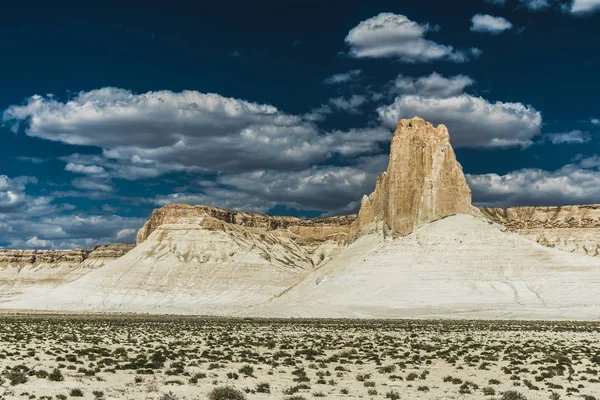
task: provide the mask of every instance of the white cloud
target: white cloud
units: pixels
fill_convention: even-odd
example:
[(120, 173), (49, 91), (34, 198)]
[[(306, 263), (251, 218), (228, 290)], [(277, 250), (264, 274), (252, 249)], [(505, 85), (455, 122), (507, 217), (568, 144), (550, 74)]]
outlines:
[(504, 5), (506, 0), (484, 0), (486, 3), (498, 5)]
[(471, 31), (478, 32), (484, 32), (494, 34), (498, 34), (507, 30), (512, 29), (513, 25), (509, 21), (502, 17), (497, 17), (485, 14), (477, 14), (472, 17)]
[[(299, 116), (286, 114), (269, 105), (262, 105), (241, 100), (191, 91), (176, 93), (168, 91), (150, 92), (137, 95), (123, 89), (105, 88), (80, 93), (68, 102), (62, 102), (53, 97), (32, 96), (25, 105), (9, 107), (3, 114), (4, 123), (26, 125), (26, 135), (70, 144), (102, 147), (102, 156), (81, 156), (79, 160), (68, 159), (70, 171), (89, 174), (102, 168), (112, 177), (139, 179), (154, 177), (168, 172), (183, 171), (196, 171), (207, 169), (227, 172), (257, 170), (294, 170), (327, 160), (336, 152), (336, 148), (328, 147), (328, 135), (311, 122)], [(348, 99), (333, 99), (332, 104), (337, 108), (355, 112), (365, 100), (362, 96), (355, 95)]]
[(31, 198), (26, 194), (26, 185), (31, 184), (36, 184), (37, 180), (35, 177), (23, 176), (11, 178), (5, 175), (0, 175), (0, 214), (22, 213), (26, 211), (30, 214), (34, 213), (42, 207), (49, 203), (49, 199), (44, 197), (38, 197), (37, 199)]
[(219, 188), (207, 190), (206, 193), (184, 192), (180, 192), (167, 195), (161, 195), (149, 200), (153, 203), (162, 206), (169, 204), (173, 204), (182, 203), (194, 205), (207, 205), (234, 210), (261, 213), (267, 213), (270, 208), (274, 207), (276, 203), (265, 199), (261, 199), (255, 196), (249, 195), (239, 191)]
[(594, 118), (590, 119), (590, 122), (595, 125), (600, 125), (600, 119), (599, 119)]
[(321, 121), (325, 120), (327, 115), (331, 114), (333, 112), (332, 108), (328, 105), (323, 105), (322, 103), (322, 105), (318, 107), (313, 109), (309, 112), (303, 115), (303, 118), (307, 120), (312, 122)]
[(104, 168), (94, 165), (86, 165), (73, 163), (69, 163), (65, 166), (65, 170), (70, 172), (89, 175), (99, 175), (107, 173)]
[[(27, 193), (27, 186), (37, 184), (37, 179), (32, 177), (20, 177), (12, 178), (2, 175), (0, 179), (0, 242), (9, 243), (8, 247), (15, 248), (65, 248), (88, 247), (100, 243), (109, 243), (119, 241), (126, 241), (130, 242), (135, 240), (134, 231), (140, 228), (145, 221), (139, 218), (130, 218), (113, 215), (90, 215), (74, 212), (74, 207), (68, 204), (57, 205), (53, 203), (54, 198), (50, 196), (34, 196)], [(65, 210), (69, 212), (68, 216), (64, 214)]]
[(329, 100), (329, 104), (338, 109), (345, 111), (349, 113), (357, 113), (360, 107), (367, 102), (366, 97), (361, 95), (352, 95), (351, 97), (347, 98), (342, 97), (332, 98)]
[(242, 210), (265, 213), (274, 206), (279, 205), (300, 210), (325, 211), (325, 215), (332, 215), (356, 212), (363, 194), (367, 194), (373, 191), (377, 176), (387, 167), (388, 155), (359, 157), (353, 165), (343, 166), (320, 165), (297, 171), (257, 171), (244, 173), (222, 174), (217, 179), (217, 186), (214, 181), (207, 185), (203, 182), (197, 182), (201, 186), (168, 195), (157, 196), (149, 201), (161, 206), (174, 203), (207, 204), (237, 210)]
[(41, 164), (45, 162), (45, 161), (43, 158), (37, 157), (21, 156), (17, 156), (19, 157), (14, 157), (18, 160), (24, 162), (28, 162), (34, 164)]
[(410, 20), (406, 16), (390, 13), (382, 13), (376, 16), (360, 22), (357, 26), (350, 30), (345, 39), (350, 48), (350, 55), (357, 58), (379, 58), (392, 57), (408, 63), (421, 62), (429, 62), (439, 60), (447, 60), (457, 62), (466, 62), (470, 56), (463, 51), (457, 51), (451, 46), (439, 44), (431, 40), (425, 39), (425, 35), (440, 28), (426, 24), (420, 24)]
[(350, 81), (356, 77), (356, 76), (360, 75), (362, 71), (360, 69), (356, 69), (343, 73), (335, 74), (328, 77), (324, 80), (324, 83), (329, 85), (345, 83)]
[(590, 136), (587, 132), (583, 132), (579, 130), (573, 130), (573, 131), (562, 133), (553, 133), (544, 135), (544, 139), (551, 142), (553, 144), (578, 144), (585, 143), (591, 140)]
[(92, 191), (111, 192), (115, 190), (110, 183), (88, 179), (83, 179), (80, 178), (72, 180), (72, 184), (75, 188), (87, 191)]
[(535, 11), (542, 10), (547, 8), (551, 6), (548, 0), (519, 0), (519, 3), (523, 6), (530, 10)]
[(393, 91), (397, 93), (421, 95), (422, 96), (446, 98), (461, 94), (469, 86), (473, 85), (474, 81), (470, 77), (463, 75), (458, 75), (447, 78), (435, 72), (430, 75), (416, 78), (399, 75), (393, 83)]
[(495, 174), (467, 175), (467, 180), (472, 190), (474, 202), (479, 206), (498, 207), (525, 205), (550, 205), (583, 204), (597, 203), (600, 196), (600, 182), (599, 157), (591, 157), (574, 164), (567, 165), (555, 171), (548, 171), (537, 169), (524, 169), (511, 172), (504, 175)]
[(36, 237), (32, 237), (26, 241), (27, 246), (25, 247), (29, 248), (40, 249), (45, 249), (52, 248), (54, 245), (52, 241), (44, 240), (42, 240)]
[(580, 14), (578, 15), (589, 14), (595, 12), (600, 11), (600, 0), (574, 0), (571, 5), (570, 10), (571, 14)]
[(393, 104), (378, 108), (379, 115), (383, 122), (390, 127), (395, 127), (399, 119), (419, 116), (436, 124), (444, 123), (449, 129), (453, 146), (474, 148), (489, 147), (528, 146), (532, 144), (532, 138), (540, 134), (542, 118), (540, 113), (530, 106), (519, 103), (499, 102), (490, 102), (480, 97), (476, 97), (466, 94), (463, 94), (445, 98), (429, 97), (415, 95), (404, 95), (397, 97)]

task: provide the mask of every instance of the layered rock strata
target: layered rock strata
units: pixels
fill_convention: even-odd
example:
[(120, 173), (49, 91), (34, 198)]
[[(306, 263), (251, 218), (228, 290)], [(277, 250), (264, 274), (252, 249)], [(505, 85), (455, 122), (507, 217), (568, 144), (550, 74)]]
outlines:
[(565, 251), (574, 252), (595, 256), (600, 256), (600, 205), (546, 206), (499, 208), (482, 208), (481, 212), (493, 221), (505, 226), (512, 231), (535, 241), (543, 245)]
[(137, 237), (137, 244), (141, 243), (161, 225), (173, 224), (194, 226), (209, 230), (225, 230), (227, 226), (238, 226), (266, 232), (277, 232), (288, 236), (296, 242), (303, 245), (316, 245), (329, 241), (344, 244), (348, 239), (352, 225), (356, 219), (356, 215), (322, 218), (305, 219), (283, 216), (272, 216), (260, 214), (234, 211), (208, 206), (193, 206), (185, 204), (172, 204), (153, 211), (151, 218), (139, 231)]
[(0, 249), (0, 268), (10, 268), (8, 267), (23, 268), (27, 267), (32, 268), (63, 266), (77, 266), (83, 263), (99, 266), (122, 256), (136, 246), (132, 244), (103, 244), (95, 246), (90, 250), (85, 249), (63, 250), (29, 250), (7, 249)]

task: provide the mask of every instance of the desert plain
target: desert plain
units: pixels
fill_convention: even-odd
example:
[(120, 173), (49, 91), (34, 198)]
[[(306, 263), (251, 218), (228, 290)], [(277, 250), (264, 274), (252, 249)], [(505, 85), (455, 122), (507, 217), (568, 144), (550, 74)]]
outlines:
[(275, 398), (293, 400), (321, 398), (340, 399), (496, 399), (508, 400), (581, 398), (591, 400), (600, 397), (600, 347), (598, 340), (600, 324), (593, 322), (406, 320), (346, 320), (330, 319), (296, 320), (124, 315), (29, 315), (3, 314), (0, 321), (1, 398), (59, 399), (74, 398), (99, 399), (262, 399)]

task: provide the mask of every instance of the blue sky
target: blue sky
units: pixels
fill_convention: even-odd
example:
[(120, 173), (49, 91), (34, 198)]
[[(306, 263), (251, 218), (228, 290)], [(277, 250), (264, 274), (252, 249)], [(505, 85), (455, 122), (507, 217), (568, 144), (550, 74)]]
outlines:
[(457, 155), (467, 175), (476, 205), (496, 206), (600, 203), (600, 158), (598, 150), (600, 127), (600, 0), (466, 0), (458, 2), (436, 1), (262, 1), (250, 2), (104, 2), (94, 6), (75, 1), (4, 6), (0, 28), (0, 44), (4, 55), (0, 68), (0, 246), (16, 248), (61, 248), (86, 247), (105, 242), (133, 242), (135, 233), (155, 208), (171, 203), (208, 204), (232, 209), (307, 217), (355, 212), (363, 194), (372, 192), (377, 175), (386, 169), (389, 142), (398, 119), (416, 115), (448, 126)]

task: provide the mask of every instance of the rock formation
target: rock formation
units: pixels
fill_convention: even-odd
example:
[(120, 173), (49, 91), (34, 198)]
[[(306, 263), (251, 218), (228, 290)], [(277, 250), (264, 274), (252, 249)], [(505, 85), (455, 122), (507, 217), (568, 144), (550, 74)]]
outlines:
[(399, 123), (391, 144), (388, 168), (377, 180), (375, 191), (371, 195), (363, 197), (355, 231), (361, 233), (375, 229), (381, 229), (394, 237), (407, 235), (418, 227), (441, 218), (452, 215), (472, 212), (471, 192), (466, 182), (461, 166), (457, 161), (451, 145), (448, 130), (443, 124), (436, 128), (430, 123), (420, 118), (416, 117), (411, 119), (403, 119)]
[(138, 244), (142, 243), (158, 226), (171, 224), (195, 226), (210, 230), (225, 230), (226, 226), (234, 225), (261, 230), (265, 232), (277, 231), (288, 236), (298, 243), (307, 245), (318, 244), (328, 241), (343, 244), (347, 242), (351, 227), (356, 219), (356, 215), (322, 218), (305, 219), (283, 216), (272, 216), (260, 214), (234, 211), (208, 206), (194, 206), (183, 204), (172, 204), (153, 211), (151, 218), (139, 231), (137, 237)]
[(92, 250), (81, 249), (69, 250), (22, 250), (0, 249), (0, 299), (8, 299), (25, 293), (40, 295), (46, 293), (56, 287), (78, 279), (92, 271), (101, 267), (107, 263), (121, 257), (135, 246), (131, 244), (107, 244), (95, 246)]
[(15, 266), (20, 268), (27, 267), (35, 267), (42, 266), (51, 267), (59, 264), (68, 265), (77, 265), (81, 263), (87, 258), (89, 251), (84, 249), (68, 250), (22, 250), (0, 249), (0, 268)]
[(500, 208), (482, 208), (481, 211), (484, 215), (514, 232), (538, 242), (543, 245), (570, 252), (576, 252), (592, 256), (600, 256), (600, 205), (574, 205), (570, 206), (555, 207), (547, 206)]
[(63, 250), (29, 250), (7, 249), (0, 249), (0, 269), (13, 267), (21, 269), (24, 268), (40, 268), (47, 267), (51, 268), (59, 266), (77, 266), (83, 263), (87, 265), (101, 266), (107, 262), (111, 261), (120, 257), (125, 254), (136, 245), (130, 244), (103, 244), (95, 246), (90, 250), (85, 249)]

